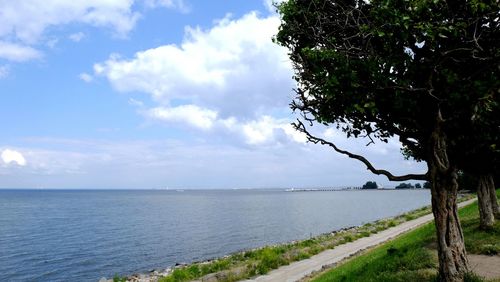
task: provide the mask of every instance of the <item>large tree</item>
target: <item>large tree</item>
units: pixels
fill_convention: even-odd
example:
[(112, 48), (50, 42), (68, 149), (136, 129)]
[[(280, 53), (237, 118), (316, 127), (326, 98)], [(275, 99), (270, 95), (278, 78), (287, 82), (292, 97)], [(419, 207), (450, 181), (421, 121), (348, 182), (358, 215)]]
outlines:
[[(469, 270), (457, 208), (457, 172), (465, 157), (464, 152), (473, 150), (473, 144), (462, 143), (465, 128), (471, 128), (471, 120), (488, 120), (488, 106), (498, 103), (500, 43), (499, 1), (383, 0), (366, 1), (346, 0), (290, 0), (279, 5), (282, 22), (276, 39), (278, 43), (288, 48), (296, 71), (295, 77), (298, 86), (292, 108), (301, 112), (303, 121), (297, 121), (296, 128), (306, 134), (311, 142), (328, 145), (338, 152), (363, 162), (373, 173), (385, 175), (391, 180), (400, 181), (414, 179), (431, 181), (432, 206), (437, 233), (440, 279), (444, 281), (461, 281)], [(311, 134), (307, 125), (316, 123), (340, 127), (348, 136), (385, 140), (397, 135), (408, 155), (427, 162), (428, 172), (422, 175), (414, 174), (395, 176), (388, 171), (375, 168), (366, 158), (343, 150), (330, 141)]]

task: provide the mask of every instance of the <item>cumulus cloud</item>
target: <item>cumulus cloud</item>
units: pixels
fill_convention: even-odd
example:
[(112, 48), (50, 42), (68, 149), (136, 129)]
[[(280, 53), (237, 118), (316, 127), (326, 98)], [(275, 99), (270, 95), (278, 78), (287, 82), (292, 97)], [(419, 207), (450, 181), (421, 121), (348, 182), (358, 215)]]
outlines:
[[(41, 52), (33, 48), (46, 36), (46, 32), (50, 27), (78, 23), (111, 30), (114, 36), (124, 38), (134, 28), (141, 15), (137, 10), (136, 5), (141, 4), (152, 8), (161, 7), (173, 8), (184, 11), (187, 7), (182, 0), (98, 0), (76, 1), (62, 1), (52, 0), (48, 1), (30, 0), (18, 0), (14, 1), (0, 1), (0, 58), (15, 61), (26, 61), (41, 57)], [(70, 39), (76, 42), (80, 41), (86, 35), (81, 32), (69, 35)], [(52, 38), (46, 44), (52, 48), (57, 42), (57, 38)]]
[(271, 109), (287, 107), (293, 86), (292, 77), (292, 69), (285, 49), (273, 43), (271, 39), (276, 32), (280, 22), (278, 17), (273, 16), (261, 18), (255, 13), (249, 13), (241, 18), (233, 19), (229, 16), (219, 20), (209, 31), (194, 27), (187, 27), (183, 42), (179, 46), (173, 44), (161, 46), (136, 53), (133, 59), (125, 59), (113, 54), (107, 61), (93, 65), (96, 74), (107, 78), (114, 88), (122, 92), (139, 91), (150, 94), (154, 101), (164, 106), (177, 99), (185, 100), (201, 108), (216, 109), (221, 118), (237, 117), (247, 119), (254, 119)]
[(5, 164), (10, 164), (15, 163), (20, 166), (24, 166), (26, 165), (26, 161), (23, 155), (19, 152), (14, 150), (6, 149), (4, 150), (3, 150), (0, 156), (2, 160)]
[(126, 35), (134, 26), (139, 17), (139, 13), (132, 11), (133, 0), (114, 0), (66, 1), (46, 1), (42, 3), (36, 0), (21, 0), (19, 1), (0, 1), (0, 37), (11, 36), (25, 43), (30, 44), (36, 43), (48, 27), (76, 22), (92, 25), (98, 27), (107, 27), (112, 29), (117, 35), (122, 36)]
[(213, 27), (206, 30), (196, 27), (187, 27), (183, 41), (180, 45), (171, 44), (137, 52), (133, 58), (124, 58), (117, 54), (112, 54), (107, 61), (94, 64), (94, 75), (107, 78), (115, 89), (122, 92), (130, 92), (137, 91), (147, 93), (158, 106), (142, 111), (146, 117), (171, 124), (181, 124), (204, 130), (227, 131), (238, 134), (248, 144), (264, 144), (271, 140), (278, 141), (286, 137), (296, 141), (301, 139), (289, 126), (290, 111), (288, 107), (294, 85), (292, 78), (292, 68), (285, 49), (273, 43), (272, 38), (277, 31), (280, 21), (276, 15), (261, 17), (256, 12), (251, 12), (235, 20), (229, 15), (215, 22)]
[(205, 109), (200, 108), (194, 105), (184, 105), (179, 107), (167, 108), (161, 107), (153, 108), (147, 111), (147, 115), (152, 118), (169, 122), (174, 123), (186, 123), (197, 128), (205, 130), (211, 129), (217, 117), (217, 112), (211, 110)]
[[(211, 130), (214, 134), (227, 135), (233, 135), (233, 139), (241, 141), (248, 145), (273, 145), (293, 142), (305, 144), (306, 140), (306, 136), (295, 130), (290, 123), (289, 119), (285, 118), (281, 119), (275, 118), (269, 115), (265, 115), (254, 120), (240, 120), (234, 117), (222, 119), (218, 117), (218, 112), (211, 110), (198, 107), (194, 105), (183, 105), (175, 107), (156, 107), (142, 112), (146, 117), (155, 120), (170, 124), (176, 126), (186, 126), (201, 130), (206, 132)], [(141, 102), (130, 98), (129, 103), (134, 106), (141, 107), (145, 105)]]
[(21, 62), (39, 58), (41, 57), (41, 53), (37, 50), (31, 47), (3, 41), (0, 41), (0, 58), (5, 59), (10, 61)]
[(245, 142), (250, 145), (269, 144), (276, 144), (288, 143), (291, 141), (298, 143), (305, 143), (306, 141), (305, 135), (294, 130), (288, 119), (277, 119), (267, 115), (255, 120), (237, 125), (245, 138)]
[(186, 2), (182, 0), (145, 0), (145, 3), (147, 7), (153, 8), (160, 7), (175, 8), (183, 12), (189, 12), (190, 9)]

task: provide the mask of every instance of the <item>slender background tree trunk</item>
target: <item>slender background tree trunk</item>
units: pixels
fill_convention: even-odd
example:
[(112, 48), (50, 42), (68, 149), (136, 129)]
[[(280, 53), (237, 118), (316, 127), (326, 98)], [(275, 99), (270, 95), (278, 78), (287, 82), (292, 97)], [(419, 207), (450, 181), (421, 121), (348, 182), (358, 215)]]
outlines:
[(494, 178), (492, 174), (490, 174), (486, 177), (488, 178), (487, 184), (488, 183), (489, 194), (491, 201), (492, 208), (494, 216), (496, 219), (500, 219), (500, 206), (499, 206), (496, 194), (496, 189), (494, 181)]
[[(490, 195), (491, 191), (490, 187), (492, 183), (492, 176), (489, 174), (482, 174), (477, 176), (477, 190), (478, 202), (480, 218), (480, 228), (485, 230), (493, 228), (495, 220), (492, 199)], [(495, 196), (495, 202), (496, 200), (496, 194)]]

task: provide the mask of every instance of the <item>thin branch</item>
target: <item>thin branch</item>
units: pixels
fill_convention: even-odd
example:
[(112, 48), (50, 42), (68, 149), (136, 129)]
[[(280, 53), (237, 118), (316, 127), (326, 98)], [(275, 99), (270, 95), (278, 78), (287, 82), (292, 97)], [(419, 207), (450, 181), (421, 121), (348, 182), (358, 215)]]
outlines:
[(367, 159), (360, 155), (354, 154), (350, 152), (343, 150), (339, 148), (333, 143), (324, 139), (311, 135), (307, 130), (304, 124), (299, 120), (297, 120), (297, 123), (292, 123), (295, 129), (307, 135), (307, 138), (309, 142), (316, 144), (320, 143), (320, 144), (329, 146), (339, 153), (346, 155), (351, 158), (358, 160), (365, 164), (368, 170), (375, 174), (379, 175), (383, 175), (387, 177), (391, 181), (421, 180), (428, 180), (428, 173), (422, 174), (411, 174), (396, 176), (386, 170), (376, 169)]

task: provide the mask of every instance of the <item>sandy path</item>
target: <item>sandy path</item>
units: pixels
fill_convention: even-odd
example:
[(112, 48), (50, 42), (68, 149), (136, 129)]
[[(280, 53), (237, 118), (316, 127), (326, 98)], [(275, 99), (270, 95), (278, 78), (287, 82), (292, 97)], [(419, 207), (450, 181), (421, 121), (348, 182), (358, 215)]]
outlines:
[(471, 270), (475, 273), (487, 279), (496, 279), (500, 278), (500, 255), (493, 256), (479, 255), (468, 255), (469, 262), (471, 267)]
[[(265, 275), (256, 278), (252, 280), (244, 280), (248, 282), (252, 281), (259, 282), (295, 282), (306, 276), (327, 266), (335, 264), (361, 251), (378, 245), (388, 241), (397, 236), (433, 220), (433, 215), (429, 214), (421, 217), (401, 224), (372, 235), (368, 237), (364, 237), (352, 242), (337, 246), (333, 249), (327, 250), (305, 260), (295, 262), (289, 265), (281, 267), (272, 271)], [(473, 199), (460, 203), (458, 207), (463, 207), (476, 201), (476, 199)]]

